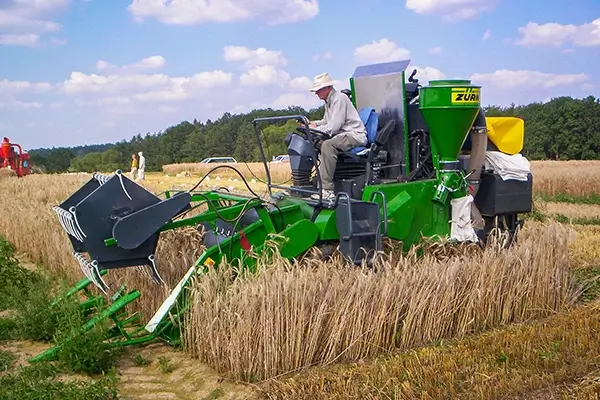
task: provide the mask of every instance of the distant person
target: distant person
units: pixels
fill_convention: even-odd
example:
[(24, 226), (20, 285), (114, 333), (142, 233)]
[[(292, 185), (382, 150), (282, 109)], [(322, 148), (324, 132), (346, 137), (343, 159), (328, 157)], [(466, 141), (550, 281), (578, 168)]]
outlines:
[(143, 157), (143, 152), (140, 151), (138, 154), (139, 156), (138, 176), (138, 180), (145, 180), (145, 173), (146, 163), (144, 155)]
[(136, 180), (137, 179), (138, 165), (139, 167), (138, 160), (135, 154), (132, 154), (131, 156), (132, 160), (131, 167), (131, 178), (132, 180)]

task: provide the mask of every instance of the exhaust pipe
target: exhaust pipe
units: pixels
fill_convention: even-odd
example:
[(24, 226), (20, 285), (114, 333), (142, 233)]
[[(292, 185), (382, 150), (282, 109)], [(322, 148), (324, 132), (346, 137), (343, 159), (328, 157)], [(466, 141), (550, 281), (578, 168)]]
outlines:
[[(484, 109), (481, 108), (470, 130), (471, 144), (471, 154), (469, 160), (469, 170), (474, 171), (468, 178), (469, 183), (474, 189), (472, 196), (475, 197), (479, 189), (482, 169), (485, 161), (485, 154), (487, 147), (488, 138), (487, 133), (487, 126)], [(474, 229), (483, 229), (484, 225), (484, 220), (475, 204), (472, 202), (471, 209), (471, 217)]]

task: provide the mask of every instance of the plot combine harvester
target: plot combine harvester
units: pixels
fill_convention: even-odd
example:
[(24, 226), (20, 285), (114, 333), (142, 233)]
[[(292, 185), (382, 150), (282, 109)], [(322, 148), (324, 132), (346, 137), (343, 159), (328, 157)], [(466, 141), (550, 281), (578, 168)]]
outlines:
[[(143, 343), (159, 338), (173, 345), (180, 344), (180, 322), (186, 306), (185, 287), (193, 276), (218, 266), (224, 260), (241, 268), (254, 269), (256, 257), (274, 248), (264, 242), (275, 243), (281, 257), (294, 260), (315, 246), (335, 244), (351, 264), (371, 264), (382, 247), (383, 236), (400, 242), (406, 251), (426, 237), (485, 243), (488, 235), (496, 228), (506, 232), (512, 241), (522, 223), (517, 216), (532, 209), (532, 178), (527, 161), (519, 154), (523, 146), (524, 122), (516, 118), (486, 118), (480, 104), (480, 88), (467, 80), (436, 80), (422, 87), (415, 78), (416, 69), (406, 81), (405, 72), (410, 60), (357, 67), (350, 81), (350, 90), (344, 90), (358, 110), (367, 128), (368, 144), (339, 155), (335, 175), (335, 200), (326, 202), (309, 198), (319, 192), (318, 149), (326, 134), (308, 128), (308, 120), (301, 115), (255, 119), (253, 123), (266, 173), (270, 200), (254, 195), (243, 196), (219, 190), (205, 192), (195, 191), (202, 181), (189, 191), (167, 191), (162, 199), (130, 180), (119, 171), (110, 176), (95, 174), (87, 183), (55, 209), (85, 276), (69, 291), (68, 296), (84, 293), (89, 297), (80, 305), (90, 312), (90, 319), (81, 331), (90, 330), (97, 323), (110, 320), (114, 323), (106, 342), (114, 347)], [(204, 231), (205, 251), (187, 271), (146, 325), (139, 324), (140, 315), (128, 315), (123, 311), (127, 305), (142, 295), (138, 291), (115, 287), (111, 296), (102, 276), (117, 268), (148, 268), (157, 284), (163, 283), (154, 256), (161, 232), (193, 225)], [(261, 138), (260, 123), (283, 123), (290, 119), (300, 122), (297, 129), (286, 137), (292, 181), (288, 186), (273, 183)], [(53, 359), (61, 344), (37, 356), (34, 360)], [(202, 205), (208, 209), (192, 217), (186, 214)], [(94, 295), (87, 288), (93, 284), (105, 294)]]
[(22, 177), (30, 174), (31, 172), (30, 161), (29, 154), (23, 150), (19, 144), (11, 143), (9, 138), (4, 137), (0, 145), (0, 168), (7, 168), (15, 171), (17, 177)]

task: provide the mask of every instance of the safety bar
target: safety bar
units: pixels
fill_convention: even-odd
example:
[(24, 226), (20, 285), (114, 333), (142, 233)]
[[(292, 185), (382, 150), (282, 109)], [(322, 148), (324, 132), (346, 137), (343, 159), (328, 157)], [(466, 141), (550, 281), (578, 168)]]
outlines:
[(384, 193), (380, 191), (373, 191), (371, 194), (369, 201), (372, 202), (376, 196), (376, 195), (380, 195), (382, 198), (383, 217), (384, 227), (384, 231), (381, 236), (387, 236), (388, 232), (388, 224), (387, 205), (386, 198)]

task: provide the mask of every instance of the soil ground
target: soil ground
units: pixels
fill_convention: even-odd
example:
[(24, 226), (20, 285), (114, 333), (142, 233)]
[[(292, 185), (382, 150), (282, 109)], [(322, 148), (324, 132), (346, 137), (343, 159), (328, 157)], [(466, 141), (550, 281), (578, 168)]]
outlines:
[[(176, 350), (163, 343), (155, 343), (142, 347), (125, 350), (117, 366), (119, 397), (123, 400), (157, 400), (162, 399), (185, 400), (204, 400), (214, 399), (247, 400), (260, 398), (258, 392), (248, 385), (240, 384), (225, 379), (207, 366), (191, 358), (184, 353)], [(11, 341), (0, 344), (0, 351), (8, 351), (17, 356), (16, 366), (28, 364), (27, 360), (49, 348), (48, 344), (30, 341)], [(89, 378), (71, 375), (68, 379), (76, 378), (84, 380)], [(146, 365), (141, 365), (135, 359), (144, 359)]]

